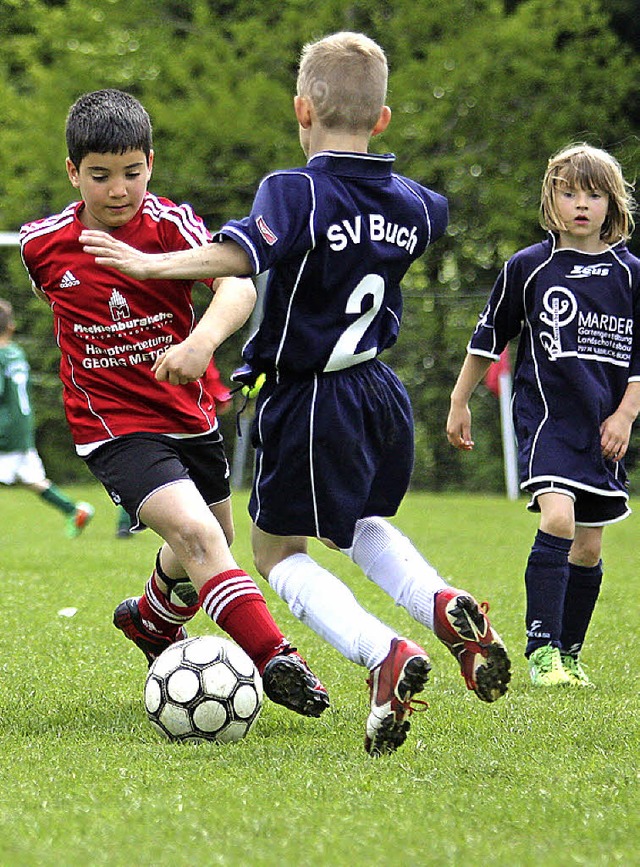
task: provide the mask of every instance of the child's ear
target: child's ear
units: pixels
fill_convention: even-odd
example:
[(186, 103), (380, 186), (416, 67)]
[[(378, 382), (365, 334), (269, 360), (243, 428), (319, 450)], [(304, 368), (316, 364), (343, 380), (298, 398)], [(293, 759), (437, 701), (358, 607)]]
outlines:
[(152, 150), (151, 149), (147, 160), (148, 177), (150, 178), (151, 176), (153, 166), (154, 158), (154, 151)]
[(383, 106), (380, 113), (378, 120), (372, 131), (372, 136), (378, 135), (385, 131), (389, 124), (391, 119), (391, 109), (387, 106)]
[(70, 181), (73, 187), (79, 188), (80, 184), (78, 168), (75, 165), (70, 158), (66, 158), (66, 170)]
[(312, 123), (312, 116), (311, 103), (308, 98), (296, 95), (294, 98), (294, 109), (299, 125), (304, 129), (309, 129)]

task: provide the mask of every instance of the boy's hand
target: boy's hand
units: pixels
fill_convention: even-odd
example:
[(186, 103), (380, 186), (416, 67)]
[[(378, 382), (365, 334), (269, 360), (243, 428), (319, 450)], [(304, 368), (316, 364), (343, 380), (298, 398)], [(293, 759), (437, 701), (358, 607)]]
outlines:
[(449, 443), (455, 448), (462, 450), (472, 450), (474, 446), (474, 442), (471, 438), (471, 414), (467, 404), (461, 405), (452, 403), (446, 425), (446, 433)]
[(144, 253), (116, 239), (108, 233), (94, 230), (83, 230), (79, 239), (85, 252), (95, 257), (96, 264), (114, 268), (137, 279), (143, 280), (148, 278), (149, 268), (155, 257), (151, 254)]
[(171, 347), (153, 363), (152, 369), (158, 381), (165, 381), (172, 385), (184, 385), (194, 381), (203, 376), (212, 358), (212, 347), (192, 334), (181, 343)]

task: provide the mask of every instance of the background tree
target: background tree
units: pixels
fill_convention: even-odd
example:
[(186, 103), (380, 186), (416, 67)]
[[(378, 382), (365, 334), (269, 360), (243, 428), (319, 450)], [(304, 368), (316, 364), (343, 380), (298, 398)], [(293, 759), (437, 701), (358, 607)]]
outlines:
[[(412, 268), (405, 282), (405, 319), (401, 339), (388, 356), (409, 386), (416, 411), (417, 455), (414, 485), (441, 490), (454, 487), (501, 489), (502, 465), (496, 400), (481, 388), (473, 403), (478, 457), (470, 461), (449, 448), (443, 433), (449, 394), (471, 330), (503, 260), (517, 249), (542, 237), (537, 218), (539, 187), (548, 156), (571, 140), (583, 139), (612, 150), (633, 179), (638, 162), (638, 53), (631, 35), (638, 26), (632, 0), (468, 0), (434, 0), (430, 3), (329, 0), (313, 5), (297, 0), (272, 5), (246, 0), (231, 3), (208, 0), (0, 0), (0, 94), (4, 110), (0, 138), (0, 229), (16, 230), (22, 222), (59, 210), (74, 196), (64, 173), (64, 121), (69, 105), (83, 92), (105, 86), (124, 88), (143, 100), (153, 119), (156, 157), (150, 189), (193, 204), (212, 228), (247, 211), (260, 178), (271, 169), (303, 163), (291, 106), (298, 55), (303, 43), (337, 29), (362, 30), (378, 40), (389, 53), (392, 123), (385, 135), (372, 141), (373, 149), (398, 153), (397, 169), (444, 193), (450, 200), (451, 224), (448, 235)], [(31, 297), (16, 253), (6, 253), (0, 260), (36, 376), (40, 447), (58, 477), (82, 471), (81, 462), (68, 460), (71, 447), (62, 417), (49, 310)], [(222, 370), (228, 374), (237, 364), (244, 335), (237, 335), (218, 354)]]

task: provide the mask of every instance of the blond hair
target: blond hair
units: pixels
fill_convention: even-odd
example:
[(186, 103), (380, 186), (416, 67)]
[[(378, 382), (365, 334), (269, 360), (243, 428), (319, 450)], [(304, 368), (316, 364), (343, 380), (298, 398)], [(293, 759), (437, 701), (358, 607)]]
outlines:
[(617, 160), (606, 151), (584, 143), (577, 143), (562, 149), (549, 159), (542, 186), (540, 209), (540, 221), (543, 228), (553, 232), (566, 231), (566, 227), (561, 220), (556, 206), (555, 191), (565, 187), (590, 191), (596, 189), (609, 195), (608, 211), (600, 235), (601, 240), (609, 244), (628, 239), (633, 233), (635, 204), (632, 196), (633, 186), (624, 179), (621, 167)]
[(386, 56), (378, 44), (363, 34), (344, 31), (328, 36), (316, 42), (306, 44), (302, 50), (297, 83), (297, 94), (310, 100), (313, 104), (319, 123), (327, 129), (337, 129), (355, 133), (370, 132), (377, 123), (386, 98), (388, 71)]

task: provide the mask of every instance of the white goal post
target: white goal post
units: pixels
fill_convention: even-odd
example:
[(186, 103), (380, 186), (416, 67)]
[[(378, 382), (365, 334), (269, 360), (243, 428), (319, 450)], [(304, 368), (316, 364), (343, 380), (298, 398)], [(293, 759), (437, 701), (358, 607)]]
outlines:
[(0, 232), (0, 246), (19, 246), (19, 233), (15, 232)]

